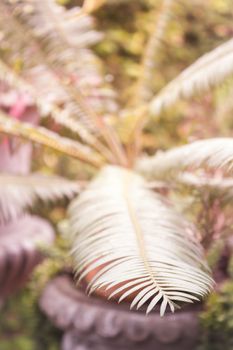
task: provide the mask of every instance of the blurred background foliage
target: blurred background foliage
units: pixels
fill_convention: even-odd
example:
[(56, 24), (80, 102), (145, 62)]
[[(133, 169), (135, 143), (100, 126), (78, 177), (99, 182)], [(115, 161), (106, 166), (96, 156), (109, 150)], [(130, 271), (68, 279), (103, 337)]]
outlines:
[(233, 310), (232, 306), (233, 300), (233, 282), (228, 282), (223, 285), (218, 293), (214, 293), (210, 296), (206, 306), (206, 310), (201, 316), (201, 323), (203, 328), (203, 332), (202, 345), (200, 346), (200, 350), (210, 350), (229, 349), (229, 350), (233, 348)]
[(18, 293), (18, 295), (8, 301), (1, 311), (0, 326), (1, 331), (0, 338), (1, 350), (11, 350), (15, 349), (20, 350), (39, 350), (43, 349), (52, 350), (58, 350), (59, 348), (60, 335), (58, 331), (53, 328), (47, 321), (45, 317), (40, 311), (37, 305), (37, 300), (38, 294), (32, 286), (30, 286)]
[[(8, 301), (1, 310), (0, 327), (0, 350), (39, 350), (43, 349), (52, 350), (59, 349), (60, 334), (45, 319), (38, 309), (37, 300), (41, 290), (47, 281), (54, 275), (63, 271), (70, 271), (70, 264), (66, 256), (68, 242), (64, 239), (66, 224), (65, 219), (67, 202), (62, 202), (52, 208), (38, 205), (35, 209), (37, 213), (51, 220), (58, 233), (55, 247), (48, 251), (42, 247), (46, 256), (45, 260), (35, 271), (30, 282), (27, 287)], [(156, 20), (156, 12), (152, 8), (159, 10), (161, 2), (156, 0), (110, 0), (107, 4), (95, 13), (97, 28), (105, 33), (103, 41), (94, 47), (95, 52), (104, 61), (108, 79), (121, 94), (121, 104), (126, 105), (132, 97), (134, 88), (141, 69), (141, 59), (150, 30)], [(163, 43), (163, 48), (157, 58), (158, 64), (155, 74), (151, 77), (154, 91), (158, 91), (171, 79), (200, 56), (233, 36), (233, 13), (232, 0), (205, 0), (185, 1), (180, 0), (175, 2), (171, 21)], [(149, 153), (153, 153), (157, 148), (167, 149), (175, 145), (199, 138), (223, 135), (232, 137), (233, 125), (232, 117), (233, 105), (233, 78), (229, 80), (213, 92), (200, 96), (189, 102), (180, 102), (176, 107), (150, 122), (147, 126), (143, 136), (143, 142)], [(201, 350), (215, 350), (224, 348), (228, 350), (233, 349), (233, 282), (229, 282), (221, 287), (220, 291), (210, 296), (205, 311), (201, 317), (203, 328), (203, 336)], [(84, 181), (88, 179), (92, 170), (78, 162), (61, 155), (57, 156), (52, 151), (36, 148), (33, 164), (34, 171), (41, 170), (46, 173), (54, 173), (74, 178), (79, 172), (79, 179)], [(221, 250), (221, 244), (210, 253), (211, 264), (217, 261)], [(58, 0), (62, 5), (70, 7), (82, 4), (80, 0)], [(228, 275), (233, 276), (231, 270)], [(43, 121), (47, 123), (52, 121)]]

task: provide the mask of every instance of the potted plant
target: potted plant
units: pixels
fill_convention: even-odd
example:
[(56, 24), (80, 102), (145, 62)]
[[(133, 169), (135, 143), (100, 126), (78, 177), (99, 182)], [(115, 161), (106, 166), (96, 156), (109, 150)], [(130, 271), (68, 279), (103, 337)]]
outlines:
[[(197, 310), (190, 313), (189, 309), (161, 318), (154, 309), (158, 306), (162, 317), (167, 309), (173, 312), (182, 305), (203, 299), (211, 290), (214, 284), (205, 257), (203, 246), (204, 238), (190, 221), (173, 208), (169, 200), (169, 188), (176, 192), (178, 187), (205, 188), (212, 189), (226, 195), (232, 181), (224, 175), (230, 170), (233, 158), (233, 140), (229, 138), (216, 138), (198, 141), (164, 152), (158, 152), (152, 157), (144, 157), (143, 129), (150, 116), (157, 115), (182, 98), (190, 98), (198, 92), (203, 93), (226, 79), (233, 71), (233, 43), (231, 39), (199, 59), (165, 87), (153, 98), (150, 78), (154, 68), (154, 56), (161, 44), (163, 34), (168, 23), (172, 2), (167, 0), (163, 5), (156, 29), (149, 38), (142, 64), (142, 75), (137, 85), (134, 97), (124, 109), (124, 117), (114, 118), (119, 111), (114, 94), (100, 73), (98, 59), (85, 47), (102, 36), (92, 30), (92, 19), (79, 8), (66, 10), (53, 2), (32, 1), (29, 6), (25, 1), (13, 2), (4, 1), (0, 6), (1, 11), (7, 20), (4, 30), (9, 41), (18, 38), (17, 44), (25, 54), (25, 64), (20, 74), (13, 70), (7, 55), (1, 60), (0, 74), (19, 89), (29, 92), (38, 108), (71, 131), (71, 137), (63, 136), (42, 126), (36, 127), (23, 122), (10, 119), (4, 112), (0, 112), (0, 133), (20, 137), (52, 148), (91, 166), (91, 172), (98, 175), (82, 188), (78, 197), (72, 201), (69, 211), (69, 231), (77, 279), (80, 283), (80, 289), (76, 289), (67, 277), (60, 277), (48, 285), (41, 300), (41, 306), (58, 326), (66, 330), (62, 349), (93, 348), (132, 348), (187, 349), (196, 345), (198, 331)], [(41, 179), (37, 179), (27, 195), (29, 199), (39, 194)], [(118, 132), (125, 124), (129, 126), (127, 140), (123, 142)], [(227, 222), (219, 220), (211, 236), (225, 228)], [(16, 186), (15, 179), (6, 176), (5, 181)], [(85, 288), (93, 297), (89, 299), (82, 293)], [(26, 189), (28, 180), (21, 177), (21, 183)], [(194, 171), (201, 168), (205, 170), (202, 176)], [(47, 180), (48, 188), (54, 184), (54, 179)], [(125, 302), (123, 307), (116, 305), (116, 300)], [(17, 26), (17, 32), (12, 33), (11, 25)], [(28, 54), (35, 53), (32, 60), (28, 60)], [(129, 125), (127, 116), (135, 117)], [(92, 10), (87, 1), (84, 9)], [(220, 175), (214, 171), (219, 168), (223, 169)], [(125, 311), (130, 307), (141, 311)], [(79, 186), (75, 180), (72, 186)], [(152, 313), (145, 318), (145, 313)]]

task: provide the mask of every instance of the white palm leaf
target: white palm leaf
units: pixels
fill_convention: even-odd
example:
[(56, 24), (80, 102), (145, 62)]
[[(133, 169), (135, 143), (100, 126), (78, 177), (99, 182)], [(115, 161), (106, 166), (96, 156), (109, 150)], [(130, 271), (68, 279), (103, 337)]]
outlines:
[(147, 312), (151, 311), (157, 304), (161, 303), (160, 312), (162, 316), (168, 305), (173, 312), (176, 306), (175, 301), (192, 302), (205, 296), (211, 288), (212, 280), (209, 276), (204, 260), (201, 247), (194, 237), (189, 232), (187, 222), (177, 214), (167, 205), (163, 201), (161, 197), (148, 189), (146, 184), (142, 178), (136, 174), (124, 169), (110, 166), (103, 169), (99, 175), (70, 207), (71, 226), (73, 246), (73, 253), (75, 261), (77, 275), (82, 279), (91, 271), (96, 268), (101, 269), (90, 282), (89, 287), (91, 292), (99, 288), (114, 289), (112, 296), (119, 292), (123, 293), (119, 301), (136, 292), (131, 306), (141, 307), (148, 301)]
[(152, 101), (150, 107), (151, 113), (155, 115), (159, 114), (164, 109), (170, 106), (178, 100), (182, 98), (190, 98), (196, 94), (205, 92), (211, 87), (215, 86), (222, 82), (226, 78), (233, 73), (233, 38), (200, 58), (196, 62), (186, 69), (176, 78), (167, 85), (162, 90)]
[[(49, 114), (59, 123), (65, 126), (75, 132), (81, 137), (83, 141), (93, 145), (96, 139), (90, 133), (77, 116), (81, 114), (77, 106), (75, 110), (70, 108), (70, 101), (64, 88), (55, 73), (46, 65), (47, 61), (43, 54), (39, 50), (35, 55), (35, 43), (31, 34), (33, 32), (28, 30), (12, 16), (15, 11), (5, 1), (0, 3), (0, 28), (3, 32), (6, 43), (0, 43), (0, 46), (8, 44), (9, 48), (8, 50), (1, 49), (4, 53), (1, 57), (0, 66), (0, 77), (1, 81), (6, 82), (12, 87), (19, 89), (20, 91), (27, 92), (33, 98), (34, 102), (43, 114)], [(11, 67), (12, 55), (14, 63), (14, 57), (19, 55), (23, 63), (23, 69), (20, 70), (20, 75)], [(8, 55), (4, 52), (6, 51)]]
[[(33, 99), (33, 101), (39, 109), (43, 116), (50, 114), (53, 119), (58, 123), (66, 127), (79, 135), (81, 139), (91, 145), (95, 145), (97, 142), (96, 138), (79, 122), (75, 116), (76, 114), (69, 106), (67, 95), (51, 71), (50, 71), (43, 66), (38, 66), (35, 68), (28, 71), (26, 75), (26, 79), (24, 81), (23, 77), (19, 77), (16, 73), (3, 62), (0, 61), (0, 79), (3, 81), (8, 83), (10, 87), (14, 87), (20, 91), (29, 94)], [(57, 107), (62, 104), (64, 108)]]
[(84, 12), (89, 13), (90, 13), (96, 10), (107, 2), (107, 0), (85, 0), (83, 6), (83, 8)]
[(204, 173), (193, 174), (189, 172), (185, 172), (180, 174), (176, 179), (180, 185), (193, 189), (198, 190), (202, 195), (204, 191), (210, 193), (216, 198), (220, 199), (222, 203), (223, 201), (227, 204), (232, 203), (233, 197), (233, 178), (229, 177), (225, 177), (217, 175), (213, 176), (208, 176)]
[(158, 178), (170, 177), (175, 173), (189, 167), (194, 168), (202, 166), (217, 168), (223, 168), (230, 172), (232, 171), (233, 159), (233, 138), (215, 138), (197, 141), (192, 143), (169, 150), (165, 152), (157, 152), (155, 156), (142, 158), (136, 166), (137, 170), (149, 179)]
[[(66, 11), (64, 7), (58, 5), (55, 0), (42, 1), (36, 0), (22, 0), (15, 2), (4, 0), (0, 2), (0, 29), (3, 33), (4, 41), (0, 43), (4, 53), (0, 58), (10, 67), (14, 67), (15, 57), (19, 57), (19, 61), (23, 63), (19, 74), (27, 83), (27, 89), (36, 101), (40, 108), (49, 112), (54, 119), (77, 133), (84, 141), (104, 153), (103, 147), (93, 134), (100, 134), (104, 128), (100, 132), (98, 122), (102, 123), (102, 116), (117, 112), (116, 95), (106, 82), (99, 59), (86, 46), (90, 45), (90, 37), (95, 41), (103, 35), (93, 30), (93, 19), (88, 16), (81, 16), (80, 8), (76, 8)], [(0, 77), (9, 81), (4, 65), (0, 65)], [(42, 66), (44, 79), (38, 71)], [(17, 80), (17, 74), (9, 74), (14, 76), (13, 82)], [(82, 40), (81, 46), (77, 43)], [(111, 158), (107, 155), (108, 161)]]
[(133, 0), (84, 0), (83, 8), (84, 12), (89, 13), (91, 13), (97, 10), (102, 6), (106, 4), (109, 5), (120, 5), (118, 4), (129, 2)]
[(54, 201), (65, 197), (70, 198), (72, 197), (80, 191), (81, 187), (78, 182), (70, 181), (57, 176), (47, 176), (40, 174), (25, 175), (25, 176), (6, 174), (0, 174), (0, 221), (8, 220), (17, 217), (24, 209), (32, 206), (37, 198), (44, 201)]
[[(68, 91), (75, 90), (76, 97), (81, 93), (88, 101), (91, 106), (98, 114), (100, 107), (102, 112), (116, 111), (115, 95), (112, 90), (105, 86), (105, 78), (102, 73), (100, 61), (89, 48), (91, 44), (95, 44), (102, 39), (103, 34), (94, 30), (94, 21), (90, 16), (84, 15), (78, 6), (68, 10), (61, 6), (54, 0), (41, 1), (39, 0), (30, 1), (30, 10), (27, 10), (28, 6), (28, 0), (22, 0), (19, 2), (8, 5), (12, 12), (25, 28), (30, 31), (30, 35), (39, 43), (38, 47), (46, 54), (46, 60), (50, 67), (59, 71), (59, 77), (64, 76), (61, 82)], [(93, 121), (89, 120), (82, 104), (81, 99), (77, 100), (80, 109), (78, 115), (90, 128)], [(70, 86), (76, 88), (71, 90)]]
[[(202, 188), (207, 188), (212, 189), (216, 191), (224, 191), (228, 192), (233, 190), (233, 178), (224, 177), (217, 175), (218, 176), (213, 176), (211, 177), (206, 175), (205, 173), (195, 174), (188, 172), (184, 172), (179, 175), (178, 180), (182, 183), (187, 186)], [(232, 196), (233, 192), (231, 195)]]

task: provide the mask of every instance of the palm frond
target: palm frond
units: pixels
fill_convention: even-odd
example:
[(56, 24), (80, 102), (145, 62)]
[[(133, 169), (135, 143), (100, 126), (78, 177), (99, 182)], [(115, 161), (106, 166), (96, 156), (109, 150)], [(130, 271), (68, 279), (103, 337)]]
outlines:
[(186, 168), (197, 168), (201, 166), (205, 166), (214, 168), (218, 168), (222, 167), (226, 169), (227, 172), (232, 171), (233, 159), (233, 138), (214, 138), (211, 139), (196, 141), (190, 144), (178, 147), (165, 152), (160, 151), (153, 156), (139, 160), (136, 167), (139, 172), (143, 174), (148, 178), (163, 178), (172, 176), (173, 174)]
[[(0, 64), (0, 77), (2, 81), (6, 82), (11, 86), (27, 92), (33, 97), (40, 110), (50, 114), (57, 122), (66, 126), (75, 132), (86, 142), (93, 142), (91, 137), (86, 129), (78, 119), (79, 111), (70, 108), (70, 100), (60, 82), (56, 74), (46, 65), (47, 59), (38, 43), (34, 38), (29, 30), (18, 21), (12, 14), (15, 8), (11, 8), (7, 1), (0, 2), (0, 27), (4, 34), (5, 40), (10, 47), (6, 50), (9, 54), (3, 53)], [(19, 61), (22, 61), (23, 65), (18, 73), (14, 68), (14, 60), (16, 56)], [(62, 110), (57, 106), (63, 106)], [(5, 41), (3, 46), (6, 46)]]
[(193, 189), (198, 190), (202, 195), (204, 191), (210, 193), (215, 197), (228, 204), (232, 202), (233, 198), (233, 179), (229, 177), (225, 177), (217, 175), (213, 176), (208, 176), (204, 173), (193, 174), (189, 172), (185, 172), (180, 174), (176, 179), (177, 184)]
[(99, 8), (108, 1), (106, 0), (85, 0), (83, 6), (83, 8), (84, 12), (89, 13), (91, 13), (95, 11)]
[(136, 101), (147, 101), (152, 98), (151, 83), (151, 77), (158, 63), (158, 59), (157, 57), (159, 52), (162, 45), (162, 40), (166, 31), (167, 26), (169, 22), (171, 15), (171, 11), (173, 3), (173, 0), (163, 0), (162, 6), (157, 22), (155, 20), (157, 13), (157, 8), (152, 14), (154, 24), (154, 28), (152, 28), (151, 34), (145, 49), (145, 51), (142, 62), (142, 73), (139, 80), (138, 84), (138, 88), (136, 94)]
[(212, 87), (216, 86), (233, 73), (233, 38), (225, 43), (217, 47), (217, 48), (201, 57), (193, 64), (185, 70), (176, 78), (167, 85), (152, 101), (150, 105), (151, 114), (155, 115), (159, 114), (164, 109), (169, 107), (181, 98), (189, 98), (199, 93), (199, 94), (206, 91)]
[(34, 102), (42, 114), (50, 114), (53, 119), (59, 124), (63, 125), (78, 134), (80, 138), (88, 143), (93, 144), (95, 139), (83, 125), (69, 113), (67, 109), (62, 109), (57, 106), (57, 104), (63, 104), (67, 101), (61, 86), (58, 86), (56, 79), (45, 67), (39, 66), (27, 73), (29, 81), (20, 76), (2, 61), (0, 61), (0, 77), (1, 81), (6, 82), (9, 86), (17, 89), (22, 92), (28, 93), (34, 100)]
[(162, 44), (171, 15), (174, 2), (173, 0), (163, 0), (160, 12), (157, 21), (154, 20), (157, 16), (157, 8), (152, 12), (151, 17), (153, 21), (153, 24), (147, 44), (145, 48), (145, 52), (142, 58), (142, 70), (137, 83), (132, 103), (133, 111), (129, 112), (133, 116), (131, 124), (129, 128), (125, 128), (122, 123), (124, 133), (132, 136), (130, 138), (128, 135), (129, 143), (127, 148), (129, 156), (134, 160), (140, 152), (142, 147), (141, 140), (141, 134), (144, 126), (147, 120), (148, 112), (148, 103), (151, 99), (153, 94), (151, 76), (154, 74), (155, 68), (158, 68), (158, 54), (163, 45)]
[[(38, 0), (28, 2), (27, 0), (12, 2), (8, 0), (4, 0), (1, 4), (1, 10), (4, 16), (1, 20), (1, 24), (4, 34), (8, 34), (7, 39), (17, 45), (21, 45), (22, 52), (34, 51), (38, 54), (35, 57), (23, 56), (24, 63), (27, 67), (47, 64), (55, 69), (59, 68), (60, 74), (65, 72), (72, 75), (72, 84), (76, 85), (78, 77), (78, 87), (86, 89), (88, 87), (96, 89), (96, 84), (104, 79), (100, 76), (99, 67), (100, 63), (93, 53), (87, 47), (92, 43), (96, 43), (103, 35), (93, 30), (93, 19), (88, 16), (80, 16), (80, 8), (74, 8), (71, 10), (66, 10), (60, 6), (53, 0), (49, 0), (42, 3)], [(17, 31), (16, 33), (12, 33), (12, 24)], [(6, 15), (11, 25), (6, 22)], [(69, 82), (67, 77), (66, 85)], [(31, 41), (27, 41), (30, 37)], [(18, 42), (15, 41), (18, 37)]]
[(0, 133), (8, 134), (12, 136), (21, 137), (25, 139), (51, 148), (80, 160), (86, 163), (96, 167), (100, 167), (104, 162), (102, 157), (94, 152), (89, 148), (76, 141), (60, 136), (56, 133), (49, 130), (43, 127), (34, 127), (30, 124), (25, 122), (19, 122), (11, 118), (6, 116), (3, 112), (0, 111)]
[[(101, 134), (120, 163), (126, 163), (123, 150), (115, 133), (107, 124), (102, 116), (116, 111), (115, 94), (106, 86), (104, 77), (99, 68), (99, 61), (91, 51), (72, 40), (79, 40), (86, 32), (95, 33), (90, 27), (92, 20), (86, 16), (79, 16), (80, 12), (79, 8), (67, 12), (53, 0), (42, 3), (38, 0), (29, 3), (25, 0), (14, 2), (4, 0), (0, 5), (0, 12), (2, 31), (7, 33), (7, 42), (11, 42), (11, 47), (15, 49), (5, 59), (9, 62), (12, 56), (22, 54), (24, 76), (27, 80), (30, 69), (42, 66), (53, 75), (54, 89), (46, 94), (48, 87), (45, 83), (42, 90), (38, 85), (38, 90), (42, 92), (44, 97), (54, 95), (62, 96), (60, 103), (65, 111), (58, 116), (57, 112), (51, 114), (61, 123), (68, 113), (69, 120), (64, 122), (66, 126), (72, 128), (77, 117), (79, 122), (73, 130), (78, 130), (81, 137), (90, 144), (104, 150), (104, 146), (94, 140), (89, 134), (87, 139), (87, 128), (91, 133)], [(105, 147), (105, 154), (110, 162), (113, 158), (110, 152)], [(86, 47), (90, 41), (84, 40)], [(80, 128), (80, 122), (86, 126)]]
[(94, 132), (98, 123), (98, 117), (94, 115), (90, 107), (91, 103), (86, 103), (86, 99), (99, 91), (100, 95), (102, 78), (99, 73), (99, 67), (100, 63), (93, 53), (87, 49), (88, 45), (98, 42), (103, 35), (93, 30), (93, 21), (90, 17), (82, 15), (80, 8), (75, 8), (67, 11), (53, 0), (49, 0), (44, 3), (38, 0), (34, 1), (33, 6), (30, 12), (24, 12), (25, 0), (20, 3), (22, 4), (17, 4), (18, 18), (25, 28), (30, 30), (39, 47), (40, 51), (44, 53), (44, 59), (53, 71), (59, 70), (59, 79), (63, 87), (75, 102), (76, 112), (80, 119)]
[(0, 221), (3, 221), (15, 218), (26, 208), (31, 207), (37, 198), (44, 201), (54, 201), (64, 197), (71, 198), (81, 190), (81, 187), (78, 182), (66, 180), (57, 176), (47, 176), (40, 174), (33, 174), (24, 176), (7, 174), (0, 174)]
[(212, 188), (215, 190), (221, 189), (225, 191), (229, 191), (229, 190), (233, 189), (233, 179), (229, 177), (216, 176), (212, 176), (212, 177), (208, 176), (204, 173), (199, 174), (195, 174), (187, 172), (183, 172), (185, 173), (179, 174), (178, 180), (188, 186), (198, 187), (201, 188), (205, 187), (208, 188)]
[(87, 13), (91, 13), (99, 9), (99, 8), (105, 4), (110, 5), (118, 5), (124, 3), (135, 1), (136, 0), (84, 0), (83, 10)]
[(229, 125), (228, 122), (231, 121), (231, 118), (233, 110), (233, 85), (229, 87), (228, 90), (227, 94), (218, 100), (217, 98), (217, 101), (215, 109), (215, 116), (214, 114), (215, 119), (220, 127)]
[(203, 259), (202, 250), (194, 235), (189, 234), (190, 228), (186, 221), (172, 210), (161, 197), (148, 189), (143, 179), (136, 174), (124, 169), (115, 167), (105, 167), (102, 172), (69, 208), (73, 246), (73, 251), (76, 267), (76, 272), (80, 279), (84, 278), (89, 272), (97, 268), (98, 272), (88, 285), (91, 292), (99, 288), (105, 288), (112, 292), (112, 296), (120, 292), (122, 293), (120, 301), (133, 294), (132, 306), (142, 307), (148, 301), (147, 312), (151, 311), (157, 304), (161, 302), (160, 311), (162, 316), (168, 306), (174, 311), (176, 301), (187, 302), (192, 302), (206, 295), (211, 288), (212, 282)]
[[(45, 66), (39, 66), (27, 72), (27, 80), (20, 76), (3, 62), (0, 61), (0, 80), (6, 82), (9, 86), (17, 89), (18, 91), (29, 94), (30, 96), (42, 115), (50, 115), (54, 120), (57, 123), (64, 126), (79, 136), (81, 140), (95, 149), (111, 162), (114, 158), (106, 147), (99, 141), (97, 137), (90, 132), (76, 117), (76, 110), (74, 105), (70, 103), (69, 98), (56, 78)], [(62, 109), (59, 105), (65, 106)]]

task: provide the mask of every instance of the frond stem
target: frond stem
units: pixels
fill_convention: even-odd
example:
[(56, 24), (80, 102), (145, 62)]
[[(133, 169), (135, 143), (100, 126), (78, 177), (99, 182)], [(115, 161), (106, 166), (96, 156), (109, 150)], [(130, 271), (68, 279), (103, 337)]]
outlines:
[(113, 163), (116, 163), (123, 166), (128, 166), (128, 161), (124, 150), (117, 134), (114, 129), (107, 125), (105, 121), (96, 114), (86, 103), (80, 90), (76, 86), (75, 90), (70, 84), (66, 85), (67, 90), (72, 97), (78, 104), (79, 106), (86, 115), (88, 115), (98, 129), (98, 130), (103, 137), (116, 159)]
[(149, 260), (146, 251), (145, 247), (145, 243), (141, 226), (137, 218), (137, 216), (129, 198), (128, 193), (130, 191), (128, 191), (130, 184), (132, 180), (132, 175), (128, 172), (123, 176), (125, 176), (124, 183), (124, 195), (127, 205), (128, 212), (136, 237), (141, 258), (151, 280), (151, 281), (155, 287), (156, 288), (158, 288), (160, 293), (162, 293), (163, 297), (167, 299), (167, 297), (164, 292), (161, 288), (159, 284), (156, 280), (154, 276), (153, 271), (149, 263)]
[(89, 147), (83, 145), (77, 141), (71, 140), (65, 137), (62, 137), (55, 133), (43, 127), (35, 127), (28, 123), (19, 122), (9, 117), (1, 111), (0, 114), (0, 133), (2, 133), (14, 136), (21, 137), (25, 139), (48, 147), (72, 157), (98, 168), (102, 166), (104, 162), (103, 158), (97, 154), (91, 151)]
[[(113, 129), (108, 126), (102, 118), (93, 111), (91, 107), (87, 104), (85, 100), (82, 92), (76, 85), (75, 90), (72, 85), (68, 81), (68, 83), (62, 85), (67, 92), (74, 100), (78, 105), (81, 110), (94, 124), (98, 129), (98, 130), (102, 135), (113, 154), (116, 156), (117, 161), (120, 165), (127, 166), (128, 162), (123, 148), (121, 144), (118, 136)], [(53, 13), (49, 5), (47, 3), (47, 9), (52, 17), (55, 24), (55, 28), (59, 33), (61, 41), (64, 43), (65, 47), (70, 47), (70, 45), (67, 41), (58, 22)], [(41, 43), (33, 36), (41, 52), (51, 69), (56, 73), (56, 67), (53, 61), (49, 59), (49, 54), (48, 57), (44, 55), (43, 47), (41, 47)], [(67, 81), (67, 77), (63, 77), (66, 81)]]
[[(151, 85), (152, 78), (151, 78), (154, 71), (158, 64), (157, 57), (162, 44), (162, 40), (171, 16), (171, 11), (173, 0), (163, 0), (162, 8), (157, 22), (156, 22), (154, 27), (149, 38), (142, 61), (142, 72), (140, 76), (136, 93), (136, 101), (144, 102), (149, 100), (152, 96)], [(157, 11), (152, 11), (152, 18), (156, 18)]]
[[(152, 92), (151, 79), (153, 73), (155, 69), (158, 65), (158, 61), (157, 57), (160, 50), (162, 44), (162, 40), (166, 31), (171, 15), (171, 10), (174, 0), (163, 0), (161, 11), (157, 22), (155, 22), (154, 27), (148, 40), (143, 58), (142, 59), (142, 72), (138, 81), (135, 95), (133, 103), (135, 114), (137, 114), (137, 118), (135, 118), (135, 124), (133, 130), (133, 144), (130, 144), (127, 150), (130, 155), (131, 162), (136, 159), (142, 147), (141, 142), (141, 134), (145, 124), (147, 120), (148, 110), (147, 102), (149, 101), (152, 96)], [(153, 11), (152, 16), (153, 20), (156, 17), (157, 11)], [(139, 107), (142, 105), (144, 107)]]
[[(0, 60), (0, 75), (2, 80), (6, 81), (9, 85), (13, 86), (22, 91), (28, 92), (32, 96), (34, 101), (36, 105), (39, 109), (43, 106), (43, 101), (39, 98), (37, 93), (33, 86), (23, 79), (16, 74), (9, 66)], [(71, 130), (78, 134), (81, 140), (87, 144), (97, 151), (107, 160), (114, 163), (114, 159), (111, 153), (98, 139), (85, 128), (82, 124), (75, 120), (76, 128)], [(50, 113), (55, 121), (59, 124), (62, 117), (63, 110), (55, 105), (53, 105)], [(69, 128), (69, 121), (61, 122), (65, 127)]]

